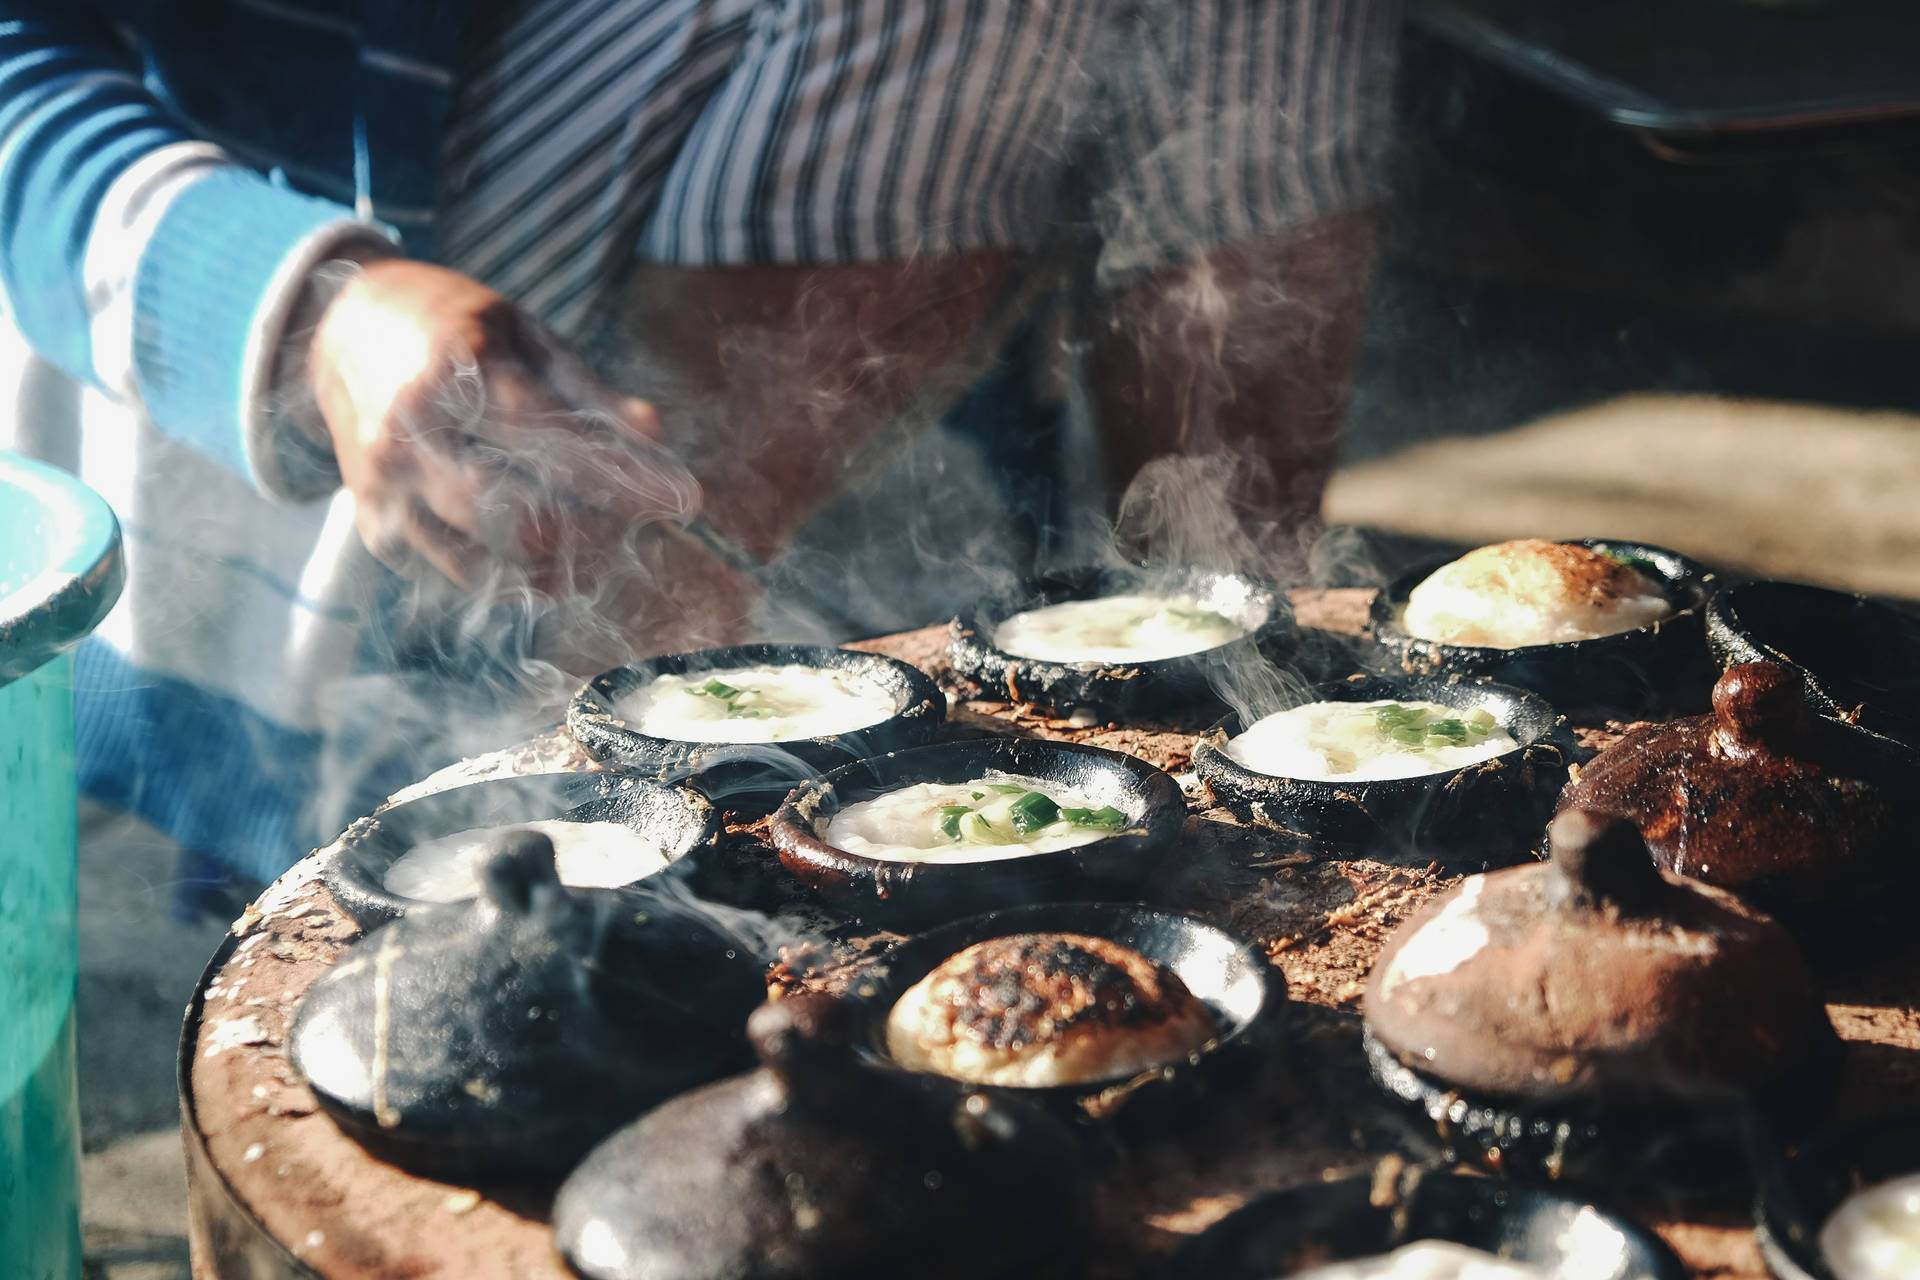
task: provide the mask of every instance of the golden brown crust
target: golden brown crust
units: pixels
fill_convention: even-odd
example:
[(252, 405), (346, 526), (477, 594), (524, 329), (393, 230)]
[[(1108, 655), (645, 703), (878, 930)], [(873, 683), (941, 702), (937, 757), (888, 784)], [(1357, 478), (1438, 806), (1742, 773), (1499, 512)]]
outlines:
[(1019, 934), (975, 944), (945, 961), (900, 998), (889, 1018), (888, 1041), (892, 1056), (909, 1067), (981, 1083), (1041, 1085), (1077, 1083), (1115, 1077), (1187, 1056), (1204, 1044), (1217, 1030), (1213, 1014), (1171, 971), (1111, 940), (1072, 934)]
[(1600, 552), (1583, 546), (1526, 538), (1484, 547), (1462, 556), (1452, 577), (1455, 585), (1490, 595), (1524, 599), (1553, 598), (1582, 602), (1595, 609), (1603, 609), (1619, 599), (1655, 590), (1643, 575)]
[(1670, 611), (1658, 583), (1604, 553), (1583, 546), (1527, 538), (1478, 548), (1436, 571), (1411, 593), (1406, 614), (1407, 629), (1422, 638), (1449, 643), (1512, 646), (1579, 638), (1638, 627)]

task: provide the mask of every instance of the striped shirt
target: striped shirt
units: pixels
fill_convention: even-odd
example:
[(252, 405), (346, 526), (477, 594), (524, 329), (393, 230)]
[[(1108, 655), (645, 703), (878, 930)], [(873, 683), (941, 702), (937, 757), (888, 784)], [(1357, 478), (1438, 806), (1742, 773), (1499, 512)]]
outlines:
[[(472, 274), (583, 340), (607, 322), (635, 259), (693, 266), (880, 261), (985, 248), (1030, 251), (1065, 233), (1098, 240), (1102, 276), (1120, 280), (1198, 250), (1301, 222), (1372, 197), (1396, 0), (506, 0), (491, 5), (447, 0), (0, 0), (0, 303), (42, 365), (0, 345), (17, 412), (0, 416), (0, 440), (71, 467), (110, 498), (126, 524), (130, 581), (121, 606), (79, 658), (82, 785), (247, 874), (266, 878), (405, 776), (489, 743), (481, 713), (452, 736), (437, 693), (417, 691), (387, 604), (396, 587), (354, 538), (351, 503), (282, 446), (266, 394), (281, 325), (309, 269), (358, 239), (392, 240)], [(382, 745), (357, 734), (379, 723), (396, 772), (367, 778)]]
[(1138, 5), (1099, 0), (667, 0), (619, 4), (553, 0), (507, 7), (470, 44), (452, 109), (437, 237), (439, 255), (578, 335), (602, 315), (632, 257), (688, 266), (871, 261), (994, 248), (1032, 251), (1065, 225), (1090, 224), (1100, 236), (1108, 274), (1137, 273), (1199, 249), (1248, 238), (1372, 198), (1383, 126), (1380, 72), (1392, 43), (1393, 6), (1373, 0), (1244, 0)]

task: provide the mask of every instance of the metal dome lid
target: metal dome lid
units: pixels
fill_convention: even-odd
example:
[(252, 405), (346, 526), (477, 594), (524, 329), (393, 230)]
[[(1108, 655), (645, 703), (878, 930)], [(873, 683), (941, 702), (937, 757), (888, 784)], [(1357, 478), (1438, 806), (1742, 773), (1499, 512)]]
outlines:
[(1364, 1015), (1371, 1034), (1406, 1065), (1463, 1090), (1495, 1098), (1583, 1097), (1630, 1107), (1686, 1106), (1723, 1101), (1759, 1090), (1806, 1059), (1826, 1026), (1824, 1008), (1801, 952), (1784, 928), (1728, 893), (1657, 869), (1631, 822), (1570, 810), (1549, 825), (1552, 861), (1473, 876), (1397, 930), (1372, 971)]
[(574, 1271), (590, 1280), (632, 1280), (652, 1276), (788, 1277), (913, 1275), (937, 1278), (1028, 1274), (1064, 1249), (1080, 1227), (1085, 1200), (1079, 1153), (1066, 1128), (1039, 1109), (999, 1094), (862, 1066), (854, 1056), (855, 1020), (846, 1006), (828, 996), (796, 996), (762, 1006), (747, 1022), (760, 1069), (675, 1098), (601, 1143), (560, 1188), (553, 1214), (556, 1243)]
[(1563, 792), (1557, 807), (1619, 815), (1635, 823), (1660, 867), (1740, 893), (1771, 912), (1796, 913), (1812, 904), (1869, 899), (1913, 861), (1912, 785), (1920, 779), (1920, 756), (1887, 738), (1810, 712), (1799, 675), (1781, 663), (1757, 662), (1731, 666), (1713, 686), (1713, 713), (1636, 730), (1593, 758)]

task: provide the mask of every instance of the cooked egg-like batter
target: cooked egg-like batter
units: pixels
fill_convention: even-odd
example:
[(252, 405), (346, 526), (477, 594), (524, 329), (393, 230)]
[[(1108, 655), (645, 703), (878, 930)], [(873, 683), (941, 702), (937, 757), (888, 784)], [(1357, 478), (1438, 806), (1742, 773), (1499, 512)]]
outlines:
[[(540, 820), (514, 825), (544, 834), (553, 845), (557, 872), (562, 883), (577, 888), (612, 888), (629, 884), (665, 868), (670, 863), (660, 842), (619, 823)], [(471, 828), (416, 844), (388, 867), (382, 882), (388, 892), (407, 898), (438, 903), (463, 901), (479, 896), (479, 875), (494, 836), (513, 827)]]
[(841, 671), (791, 664), (718, 669), (683, 675), (663, 675), (620, 699), (614, 711), (640, 732), (655, 738), (702, 743), (776, 743), (854, 732), (889, 720), (899, 709), (894, 694), (873, 681)]
[(1849, 1196), (1822, 1226), (1819, 1239), (1825, 1261), (1838, 1280), (1909, 1280), (1920, 1275), (1920, 1172), (1871, 1186)]
[(1128, 825), (1124, 812), (1053, 783), (992, 771), (969, 783), (917, 783), (845, 807), (829, 819), (819, 838), (847, 852), (889, 861), (936, 863), (958, 863), (996, 861), (1076, 847), (1111, 835)]
[(1674, 614), (1674, 607), (1653, 580), (1617, 559), (1586, 547), (1533, 539), (1484, 546), (1437, 570), (1411, 592), (1401, 621), (1405, 631), (1416, 638), (1450, 644), (1510, 648), (1582, 640), (1634, 630)]
[(1503, 754), (1519, 745), (1488, 710), (1480, 708), (1459, 709), (1427, 701), (1382, 701), (1360, 702), (1323, 701), (1310, 703), (1260, 718), (1224, 746), (1227, 755), (1252, 771), (1275, 777), (1329, 781), (1357, 781), (1411, 777), (1451, 771)]
[(1091, 600), (1066, 602), (1020, 613), (1002, 621), (993, 634), (995, 648), (1015, 656), (1062, 663), (1124, 663), (1163, 660), (1219, 647), (1247, 635), (1246, 628), (1191, 596), (1118, 595)]

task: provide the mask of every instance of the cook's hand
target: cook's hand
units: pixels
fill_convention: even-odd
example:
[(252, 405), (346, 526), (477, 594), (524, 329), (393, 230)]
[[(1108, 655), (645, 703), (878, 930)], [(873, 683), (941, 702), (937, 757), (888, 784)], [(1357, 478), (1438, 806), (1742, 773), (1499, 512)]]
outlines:
[(391, 257), (364, 263), (331, 292), (305, 351), (305, 377), (346, 485), (356, 496), (358, 529), (371, 552), (399, 570), (415, 571), (422, 560), (462, 587), (498, 572), (552, 596), (569, 595), (590, 585), (598, 567), (623, 549), (629, 530), (654, 521), (686, 521), (698, 511), (701, 490), (689, 472), (658, 446), (659, 425), (651, 405), (605, 388), (580, 359), (500, 295), (466, 276), (424, 263)]

